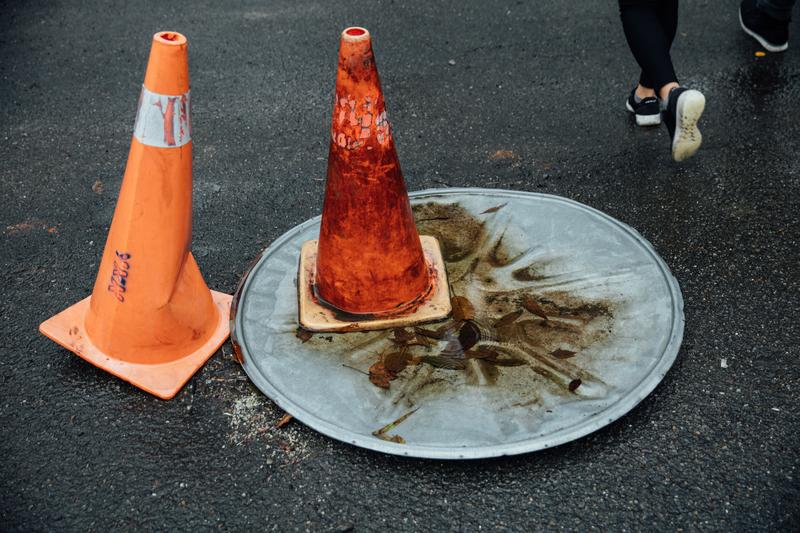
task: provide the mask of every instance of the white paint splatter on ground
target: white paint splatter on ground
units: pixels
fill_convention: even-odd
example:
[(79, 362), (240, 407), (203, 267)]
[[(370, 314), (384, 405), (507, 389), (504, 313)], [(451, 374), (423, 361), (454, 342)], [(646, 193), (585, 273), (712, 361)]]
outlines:
[(282, 415), (280, 411), (270, 404), (268, 400), (260, 395), (252, 393), (234, 400), (231, 411), (224, 413), (230, 418), (230, 430), (227, 436), (229, 443), (235, 446), (241, 446), (255, 442), (260, 443), (264, 447), (267, 457), (267, 463), (271, 464), (275, 460), (291, 463), (296, 463), (306, 458), (309, 454), (308, 447), (299, 430), (295, 421), (282, 428), (276, 428), (276, 424)]

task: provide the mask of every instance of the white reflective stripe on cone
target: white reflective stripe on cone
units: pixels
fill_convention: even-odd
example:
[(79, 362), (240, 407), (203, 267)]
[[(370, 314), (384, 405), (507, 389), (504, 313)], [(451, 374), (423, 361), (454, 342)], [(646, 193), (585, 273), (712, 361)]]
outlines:
[(134, 137), (144, 145), (163, 148), (180, 147), (191, 141), (191, 109), (190, 92), (180, 95), (163, 95), (152, 92), (143, 86), (140, 96), (134, 130)]

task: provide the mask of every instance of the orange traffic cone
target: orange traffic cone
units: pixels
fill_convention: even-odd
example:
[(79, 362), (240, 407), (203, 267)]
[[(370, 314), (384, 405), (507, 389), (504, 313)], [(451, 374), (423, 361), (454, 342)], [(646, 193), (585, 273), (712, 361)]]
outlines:
[(230, 295), (209, 291), (190, 251), (192, 222), (192, 153), (187, 41), (183, 35), (173, 32), (159, 32), (154, 37), (136, 118), (126, 171), (92, 295), (42, 323), (39, 329), (46, 336), (93, 364), (163, 399), (172, 398), (188, 380), (222, 344), (229, 334)]
[(446, 274), (438, 243), (434, 237), (420, 237), (416, 228), (385, 110), (385, 106), (368, 30), (351, 26), (341, 36), (328, 165), (326, 191), (319, 241), (309, 241), (304, 247), (300, 272), (300, 320), (303, 327), (315, 331), (374, 329), (446, 318), (450, 311)]

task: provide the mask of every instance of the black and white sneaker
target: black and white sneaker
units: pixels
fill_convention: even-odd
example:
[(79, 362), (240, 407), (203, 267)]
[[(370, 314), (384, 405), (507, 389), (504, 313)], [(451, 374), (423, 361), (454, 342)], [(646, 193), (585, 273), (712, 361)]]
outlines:
[(705, 105), (705, 97), (699, 91), (682, 87), (678, 87), (671, 90), (668, 97), (667, 106), (663, 113), (663, 119), (667, 126), (672, 142), (671, 152), (674, 160), (680, 162), (690, 157), (696, 153), (702, 142), (702, 135), (697, 127), (697, 123), (703, 113)]
[(636, 124), (640, 126), (652, 126), (659, 125), (661, 122), (660, 108), (656, 96), (640, 99), (637, 103), (634, 89), (626, 100), (626, 109), (635, 115)]
[(739, 20), (743, 31), (755, 39), (765, 48), (771, 52), (780, 52), (784, 51), (788, 48), (789, 32), (789, 21), (778, 20), (772, 17), (762, 9), (758, 7), (756, 0), (743, 0), (740, 5), (739, 12)]

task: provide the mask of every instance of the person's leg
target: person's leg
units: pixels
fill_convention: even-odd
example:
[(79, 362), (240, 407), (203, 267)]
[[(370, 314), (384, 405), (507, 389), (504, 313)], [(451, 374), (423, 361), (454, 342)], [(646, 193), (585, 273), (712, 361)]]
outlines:
[(661, 9), (660, 2), (649, 0), (619, 0), (620, 14), (626, 39), (633, 55), (642, 70), (640, 85), (643, 89), (654, 89), (658, 94), (666, 84), (677, 84), (677, 77), (674, 71), (669, 52), (672, 39), (675, 34), (675, 28), (663, 28), (659, 14)]
[[(660, 0), (657, 4), (657, 10), (658, 16), (668, 42), (668, 46), (670, 49), (677, 32), (678, 20), (678, 0)], [(660, 88), (658, 96), (662, 101), (666, 101), (671, 90), (680, 85), (676, 82), (670, 82)]]
[(655, 97), (656, 93), (653, 88), (653, 84), (649, 80), (643, 71), (640, 76), (640, 79), (634, 93), (637, 98), (641, 100), (647, 98)]
[(791, 12), (796, 0), (756, 0), (756, 5), (770, 16), (781, 21), (787, 21), (791, 20)]
[(635, 94), (637, 98), (642, 99), (654, 97), (656, 96), (656, 92), (653, 88), (653, 83), (644, 70), (640, 72), (639, 82), (635, 90)]
[[(626, 109), (635, 115), (636, 124), (640, 126), (655, 126), (661, 124), (660, 110), (653, 84), (648, 73), (640, 63), (641, 70), (638, 84), (631, 92), (626, 100)], [(619, 0), (620, 15), (623, 22), (623, 28), (630, 23), (630, 10), (643, 5), (655, 6), (655, 0)], [(645, 50), (649, 47), (647, 43), (628, 39), (629, 47), (633, 50)], [(626, 30), (626, 38), (629, 36)]]
[(789, 24), (791, 17), (791, 12), (796, 0), (742, 0), (739, 10), (740, 24), (745, 33), (757, 40), (762, 46), (771, 52), (782, 52), (788, 48), (789, 36)]
[(677, 0), (619, 0), (621, 17), (626, 38), (633, 55), (643, 71), (643, 76), (639, 81), (649, 82), (661, 98), (664, 109), (662, 116), (670, 134), (672, 156), (678, 162), (694, 155), (703, 141), (697, 123), (704, 110), (705, 97), (698, 91), (680, 87), (672, 63), (669, 51), (677, 30)]
[[(659, 20), (670, 48), (677, 31), (678, 17), (678, 0), (655, 0), (649, 3), (654, 4)], [(654, 84), (644, 70), (640, 75), (639, 84), (636, 89), (635, 93), (638, 98), (642, 99), (648, 97), (656, 96), (656, 92), (653, 88)]]

